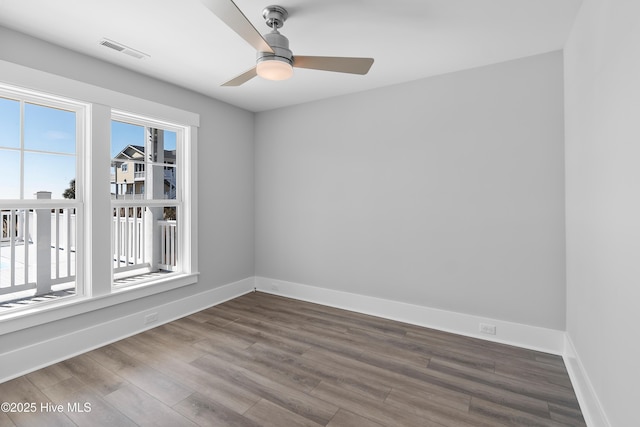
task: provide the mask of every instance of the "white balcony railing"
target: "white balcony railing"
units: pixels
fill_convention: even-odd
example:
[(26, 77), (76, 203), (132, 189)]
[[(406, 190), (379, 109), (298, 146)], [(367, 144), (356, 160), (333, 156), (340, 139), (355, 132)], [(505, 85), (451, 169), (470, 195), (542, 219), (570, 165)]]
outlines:
[[(43, 295), (62, 289), (75, 288), (76, 266), (77, 219), (74, 207), (49, 205), (45, 208), (34, 204), (0, 210), (0, 219), (2, 226), (0, 234), (0, 302)], [(114, 273), (124, 277), (138, 274), (136, 270), (157, 271), (176, 271), (179, 257), (176, 220), (154, 220), (154, 215), (162, 217), (162, 207), (154, 208), (132, 205), (113, 208), (112, 240)]]
[(122, 194), (114, 195), (116, 194), (111, 194), (111, 199), (114, 200), (143, 200), (146, 198), (145, 194), (132, 194), (128, 193), (130, 194)]
[(112, 245), (114, 249), (113, 260), (114, 273), (121, 276), (126, 272), (134, 270), (142, 270), (155, 271), (159, 270), (176, 271), (178, 256), (176, 220), (156, 220), (148, 207), (132, 205), (114, 207), (112, 233)]
[(136, 206), (127, 206), (125, 207), (119, 207), (114, 209), (112, 232), (112, 246), (114, 250), (113, 261), (114, 259), (114, 273), (118, 273), (129, 270), (144, 268), (150, 268), (151, 264), (146, 261), (145, 232), (145, 225), (146, 219), (144, 213), (144, 207)]
[(175, 271), (177, 264), (177, 257), (178, 253), (177, 248), (177, 225), (175, 220), (170, 220), (166, 221), (157, 221), (160, 228), (160, 254), (159, 267), (164, 270), (171, 271)]
[(32, 206), (0, 210), (0, 219), (2, 223), (2, 232), (0, 236), (0, 300), (4, 301), (25, 296), (42, 295), (52, 292), (55, 288), (67, 288), (75, 286), (76, 258), (76, 216), (74, 207), (36, 208)]

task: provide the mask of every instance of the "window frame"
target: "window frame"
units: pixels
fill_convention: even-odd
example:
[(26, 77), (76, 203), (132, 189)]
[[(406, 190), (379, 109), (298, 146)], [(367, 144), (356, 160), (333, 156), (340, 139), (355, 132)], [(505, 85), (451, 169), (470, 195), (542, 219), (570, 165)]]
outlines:
[[(19, 136), (19, 148), (1, 147), (2, 150), (16, 151), (20, 152), (20, 198), (14, 199), (0, 199), (0, 206), (4, 209), (26, 209), (30, 210), (45, 209), (75, 209), (75, 280), (75, 295), (67, 298), (82, 298), (86, 292), (85, 277), (86, 253), (84, 231), (84, 200), (85, 158), (89, 112), (90, 107), (88, 103), (73, 99), (30, 90), (0, 83), (0, 97), (19, 102), (20, 107), (19, 120), (20, 125)], [(59, 155), (63, 153), (29, 149), (25, 148), (25, 103), (71, 112), (75, 115), (75, 178), (75, 199), (56, 198), (52, 199), (25, 198), (24, 189), (25, 174), (24, 169), (24, 159), (25, 153), (39, 153)], [(29, 310), (17, 308), (7, 312), (10, 314), (14, 312), (18, 313)], [(43, 302), (37, 305), (50, 306), (54, 302)]]
[[(150, 199), (146, 198), (130, 200), (111, 200), (111, 208), (129, 207), (134, 201), (136, 205), (147, 207), (159, 207), (176, 206), (177, 225), (177, 247), (179, 255), (177, 259), (177, 271), (167, 275), (179, 275), (189, 270), (189, 260), (184, 258), (185, 248), (185, 236), (190, 234), (190, 221), (183, 221), (184, 205), (189, 201), (184, 199), (185, 173), (186, 168), (184, 152), (189, 134), (189, 127), (154, 118), (112, 109), (111, 114), (111, 120), (143, 127), (149, 127), (174, 132), (176, 136), (176, 157), (174, 167), (176, 171), (176, 199)], [(126, 273), (115, 273), (112, 267), (112, 287), (116, 290), (147, 285), (153, 285), (158, 279), (142, 280), (138, 279), (133, 284), (118, 284), (116, 280), (128, 277)], [(134, 173), (139, 168), (144, 171), (148, 171), (146, 159), (143, 163), (133, 162)]]

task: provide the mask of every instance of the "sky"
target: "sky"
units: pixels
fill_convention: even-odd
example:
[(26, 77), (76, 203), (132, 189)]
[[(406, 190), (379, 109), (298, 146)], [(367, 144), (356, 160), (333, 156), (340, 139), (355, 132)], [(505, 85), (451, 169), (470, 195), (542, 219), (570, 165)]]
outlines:
[[(144, 145), (144, 127), (127, 123), (115, 121), (112, 121), (111, 132), (111, 158), (115, 157), (122, 149), (128, 145)], [(165, 131), (164, 142), (165, 146), (165, 150), (176, 150), (176, 136), (175, 132)]]
[[(62, 194), (76, 176), (76, 122), (75, 113), (58, 109), (46, 107), (25, 102), (24, 117), (24, 156), (21, 162), (20, 137), (21, 133), (20, 116), (20, 102), (0, 97), (0, 199), (34, 199), (36, 191), (50, 191), (52, 199), (63, 199)], [(127, 144), (144, 145), (144, 128), (136, 125), (112, 121), (112, 130), (111, 157), (116, 156)], [(176, 134), (172, 132), (165, 132), (165, 149), (174, 150), (176, 145)], [(21, 174), (23, 178), (23, 187), (21, 196)]]

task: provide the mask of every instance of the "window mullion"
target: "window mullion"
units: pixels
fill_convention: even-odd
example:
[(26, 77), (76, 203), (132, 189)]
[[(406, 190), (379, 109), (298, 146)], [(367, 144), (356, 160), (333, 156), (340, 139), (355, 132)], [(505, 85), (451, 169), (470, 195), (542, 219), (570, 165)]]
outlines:
[(24, 200), (24, 146), (24, 140), (25, 112), (25, 106), (24, 100), (20, 100), (20, 168), (20, 187), (19, 194), (21, 200)]
[(113, 251), (110, 244), (106, 246), (105, 242), (111, 242), (111, 229), (112, 215), (109, 183), (110, 179), (111, 110), (108, 106), (93, 104), (91, 117), (90, 128), (88, 132), (89, 140), (84, 154), (87, 167), (86, 172), (84, 193), (85, 207), (85, 228), (86, 232), (84, 239), (86, 248), (85, 269), (85, 282), (89, 288), (86, 293), (91, 296), (97, 296), (111, 293)]

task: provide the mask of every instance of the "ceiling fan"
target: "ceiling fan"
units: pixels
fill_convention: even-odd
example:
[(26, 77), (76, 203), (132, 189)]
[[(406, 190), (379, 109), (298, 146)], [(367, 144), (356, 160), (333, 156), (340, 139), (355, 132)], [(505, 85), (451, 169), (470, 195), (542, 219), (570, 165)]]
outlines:
[(374, 62), (373, 58), (305, 56), (294, 55), (290, 49), (288, 39), (277, 30), (282, 27), (288, 16), (287, 9), (276, 5), (267, 6), (262, 13), (267, 25), (273, 30), (262, 36), (240, 10), (232, 0), (200, 0), (203, 4), (246, 41), (257, 50), (256, 66), (247, 71), (224, 83), (220, 86), (239, 86), (248, 81), (257, 75), (269, 80), (285, 80), (291, 77), (293, 73), (293, 67), (355, 74), (366, 75)]

